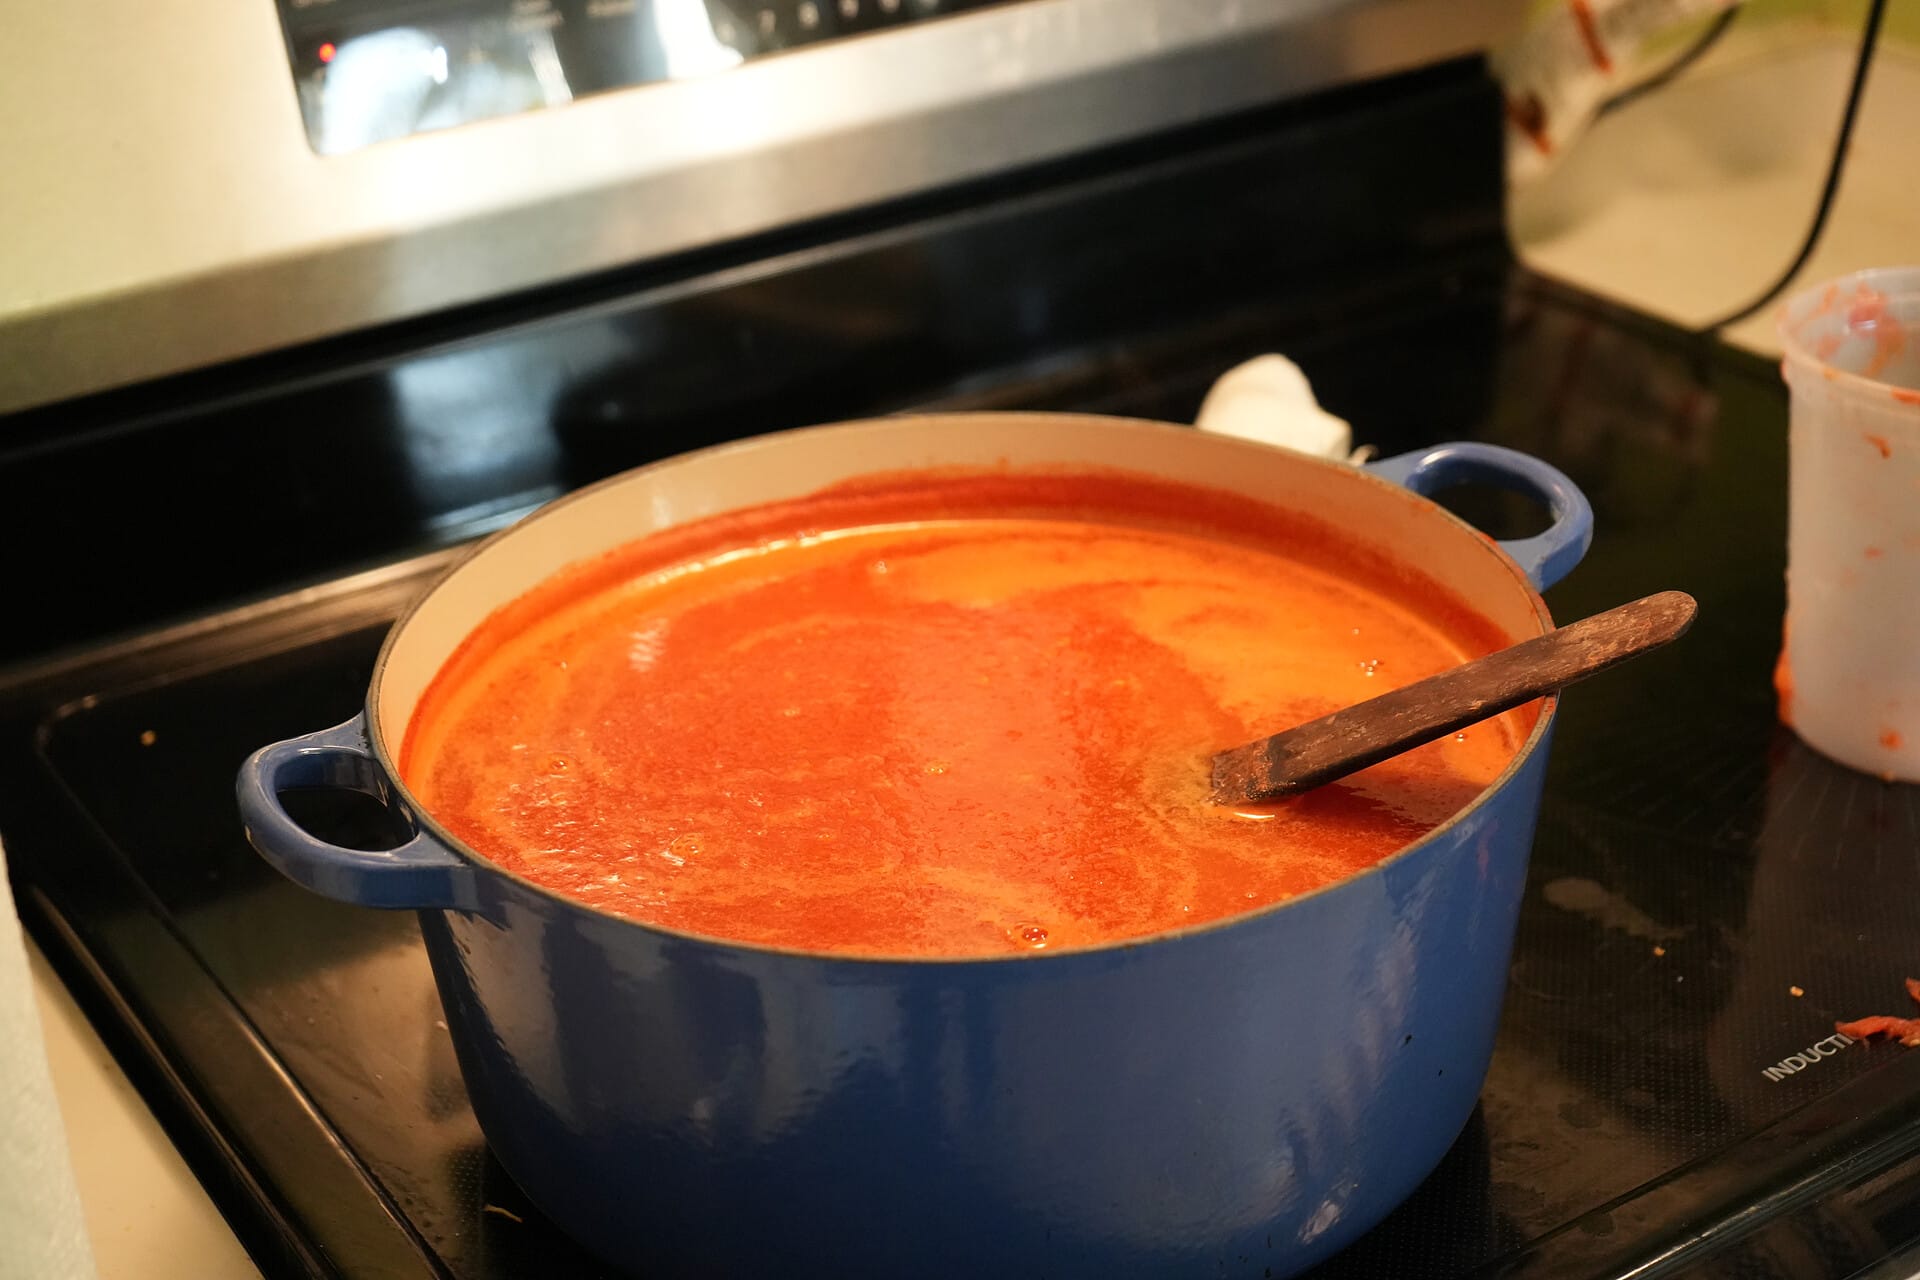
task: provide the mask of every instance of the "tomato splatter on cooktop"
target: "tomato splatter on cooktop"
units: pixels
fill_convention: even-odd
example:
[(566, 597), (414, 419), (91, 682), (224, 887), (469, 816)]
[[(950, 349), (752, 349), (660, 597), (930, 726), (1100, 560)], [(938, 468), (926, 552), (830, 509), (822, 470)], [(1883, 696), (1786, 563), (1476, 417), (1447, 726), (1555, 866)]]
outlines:
[(1485, 723), (1290, 802), (1238, 813), (1207, 803), (1210, 754), (1407, 683), (1504, 643), (1486, 623), (1410, 571), (1353, 551), (1321, 525), (1228, 495), (1106, 473), (1080, 476), (922, 476), (872, 482), (670, 530), (567, 571), (494, 615), (451, 658), (417, 708), (401, 757), (404, 780), (438, 821), (486, 857), (552, 890), (638, 921), (739, 942), (861, 955), (964, 957), (1089, 946), (1201, 924), (1284, 900), (1367, 868), (1458, 812), (1503, 770), (1534, 719), (1531, 708)]

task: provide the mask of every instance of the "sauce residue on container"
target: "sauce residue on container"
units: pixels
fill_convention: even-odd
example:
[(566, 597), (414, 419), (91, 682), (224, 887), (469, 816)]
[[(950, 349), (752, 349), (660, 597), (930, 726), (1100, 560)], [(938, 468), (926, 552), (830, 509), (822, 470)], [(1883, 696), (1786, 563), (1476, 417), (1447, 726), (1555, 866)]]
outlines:
[(1794, 683), (1790, 654), (1791, 648), (1791, 617), (1783, 621), (1781, 649), (1773, 671), (1773, 682), (1777, 697), (1778, 717), (1781, 723), (1789, 728), (1793, 727)]
[(659, 926), (740, 942), (858, 955), (977, 956), (1097, 945), (1220, 919), (1304, 893), (1372, 866), (1456, 814), (1503, 771), (1538, 714), (1537, 705), (1500, 717), (1287, 803), (1236, 814), (1207, 803), (1209, 754), (1420, 678), (1511, 641), (1416, 573), (1353, 548), (1327, 527), (1233, 495), (1116, 474), (1041, 476), (1006, 474), (880, 480), (669, 530), (567, 571), (500, 611), (471, 635), (424, 695), (403, 744), (401, 776), (435, 819), (479, 853), (530, 880), (602, 910)]
[(1856, 300), (1846, 315), (1846, 326), (1849, 330), (1871, 334), (1874, 345), (1873, 352), (1860, 372), (1867, 378), (1878, 378), (1905, 346), (1906, 334), (1898, 319), (1888, 311), (1885, 296), (1863, 285), (1859, 289)]

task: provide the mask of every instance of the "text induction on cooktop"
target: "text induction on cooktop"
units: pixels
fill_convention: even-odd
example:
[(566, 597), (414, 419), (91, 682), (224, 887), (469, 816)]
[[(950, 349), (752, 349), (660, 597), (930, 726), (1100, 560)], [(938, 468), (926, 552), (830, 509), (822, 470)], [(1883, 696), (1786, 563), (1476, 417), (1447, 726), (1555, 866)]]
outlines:
[(919, 23), (1009, 0), (277, 0), (309, 141), (321, 154), (336, 154), (403, 137), (485, 119), (558, 106), (605, 91), (709, 75), (779, 53)]

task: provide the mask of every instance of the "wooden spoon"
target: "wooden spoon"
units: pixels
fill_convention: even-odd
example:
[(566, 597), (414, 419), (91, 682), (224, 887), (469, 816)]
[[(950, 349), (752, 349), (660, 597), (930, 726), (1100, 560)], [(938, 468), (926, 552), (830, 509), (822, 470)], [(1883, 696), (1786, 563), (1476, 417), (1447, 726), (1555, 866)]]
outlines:
[(1686, 632), (1696, 614), (1696, 602), (1684, 592), (1668, 590), (1595, 615), (1283, 732), (1212, 757), (1213, 801), (1220, 804), (1260, 803), (1299, 794), (1557, 690), (1673, 641)]

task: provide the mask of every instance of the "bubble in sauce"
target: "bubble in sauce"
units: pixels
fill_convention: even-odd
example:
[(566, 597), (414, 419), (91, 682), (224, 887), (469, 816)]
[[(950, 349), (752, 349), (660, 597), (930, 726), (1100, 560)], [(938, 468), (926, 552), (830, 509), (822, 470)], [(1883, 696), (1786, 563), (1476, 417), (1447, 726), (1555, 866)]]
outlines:
[(556, 753), (548, 758), (547, 765), (549, 772), (556, 773), (565, 773), (571, 766), (571, 761), (566, 755)]
[(924, 771), (929, 775), (943, 775), (947, 773), (949, 768), (948, 764), (942, 761), (933, 761), (925, 764)]
[(1022, 923), (1011, 926), (1007, 931), (1008, 940), (1017, 946), (1035, 950), (1045, 949), (1048, 939), (1048, 931), (1037, 923)]
[(1373, 659), (1371, 660), (1362, 660), (1358, 665), (1363, 674), (1369, 678), (1375, 675), (1380, 665), (1380, 659)]

